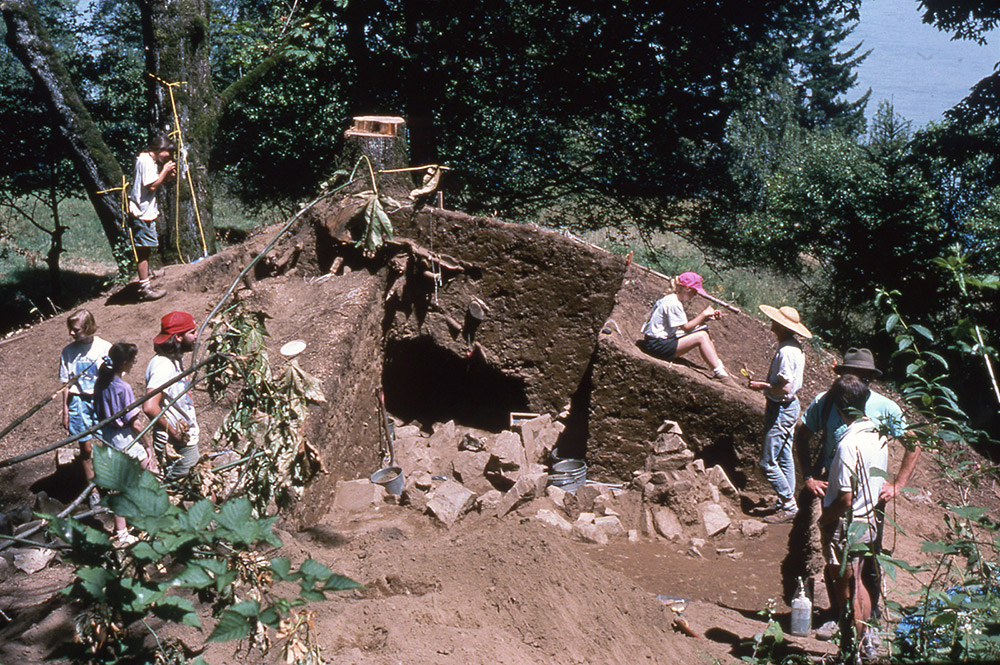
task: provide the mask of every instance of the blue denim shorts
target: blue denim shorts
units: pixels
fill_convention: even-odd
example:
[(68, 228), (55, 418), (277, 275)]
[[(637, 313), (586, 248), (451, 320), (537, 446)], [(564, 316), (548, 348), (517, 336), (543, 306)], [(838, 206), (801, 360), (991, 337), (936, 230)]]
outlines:
[(134, 242), (137, 247), (147, 247), (154, 248), (158, 247), (158, 236), (156, 226), (156, 220), (143, 220), (132, 217), (133, 233), (133, 238)]
[[(82, 398), (79, 394), (74, 394), (70, 396), (68, 403), (68, 429), (70, 434), (73, 435), (88, 429), (98, 422), (95, 411), (93, 398)], [(79, 439), (79, 441), (86, 441), (92, 439), (92, 434)]]

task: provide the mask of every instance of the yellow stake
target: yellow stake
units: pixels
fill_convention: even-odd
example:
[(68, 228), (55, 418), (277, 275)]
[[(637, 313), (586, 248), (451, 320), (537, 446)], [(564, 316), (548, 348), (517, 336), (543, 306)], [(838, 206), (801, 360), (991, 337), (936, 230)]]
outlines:
[[(184, 144), (173, 91), (173, 87), (188, 84), (184, 81), (171, 83), (167, 82), (149, 72), (150, 77), (167, 87), (170, 99), (175, 130), (170, 135), (176, 135), (178, 157), (184, 153)], [(191, 170), (185, 159), (185, 170), (200, 236), (204, 256), (208, 256), (207, 247), (199, 208), (191, 174)], [(181, 261), (186, 262), (182, 254), (179, 241), (179, 186), (175, 193), (175, 234), (177, 245), (178, 255)]]

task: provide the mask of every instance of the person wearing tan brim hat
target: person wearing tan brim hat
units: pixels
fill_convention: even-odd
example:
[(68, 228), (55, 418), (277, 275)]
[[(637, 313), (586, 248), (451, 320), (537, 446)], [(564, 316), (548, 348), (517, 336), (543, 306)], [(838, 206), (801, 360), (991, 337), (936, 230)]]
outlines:
[(798, 510), (795, 498), (795, 469), (793, 451), (794, 430), (801, 410), (797, 394), (803, 383), (805, 360), (801, 347), (795, 336), (812, 337), (811, 333), (802, 323), (797, 310), (788, 306), (777, 308), (760, 304), (761, 311), (772, 320), (771, 330), (776, 336), (778, 347), (772, 360), (766, 381), (756, 381), (748, 378), (747, 388), (764, 392), (766, 399), (764, 437), (760, 464), (765, 476), (780, 498), (773, 514), (764, 519), (772, 523), (787, 522), (793, 520)]

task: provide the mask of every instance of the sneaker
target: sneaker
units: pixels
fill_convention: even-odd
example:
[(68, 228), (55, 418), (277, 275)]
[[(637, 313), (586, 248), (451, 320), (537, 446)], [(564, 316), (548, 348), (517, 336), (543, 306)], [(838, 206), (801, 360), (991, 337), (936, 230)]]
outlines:
[(793, 521), (798, 512), (798, 508), (783, 508), (772, 515), (765, 517), (763, 521), (767, 523), (774, 524), (788, 523)]
[(739, 384), (728, 374), (721, 375), (719, 374), (713, 374), (712, 379), (713, 380), (728, 386), (733, 387), (739, 387)]
[(830, 641), (839, 628), (837, 622), (831, 620), (826, 622), (816, 629), (815, 634), (815, 639), (823, 641)]
[(166, 290), (153, 286), (150, 284), (140, 284), (138, 295), (139, 302), (145, 302), (158, 300), (166, 295)]

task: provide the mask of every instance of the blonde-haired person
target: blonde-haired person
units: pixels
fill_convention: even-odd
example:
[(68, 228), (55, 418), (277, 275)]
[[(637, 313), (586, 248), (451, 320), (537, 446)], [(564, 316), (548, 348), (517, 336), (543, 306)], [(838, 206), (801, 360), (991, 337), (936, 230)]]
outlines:
[(694, 349), (698, 350), (703, 360), (713, 370), (713, 379), (731, 385), (736, 385), (726, 370), (709, 335), (706, 321), (721, 319), (721, 312), (709, 306), (692, 319), (688, 319), (683, 305), (699, 294), (706, 295), (701, 275), (693, 272), (683, 272), (671, 281), (673, 289), (655, 304), (643, 329), (644, 338), (644, 350), (652, 356), (665, 360), (673, 360)]
[(792, 521), (798, 511), (795, 495), (795, 469), (793, 451), (793, 435), (802, 410), (796, 394), (803, 384), (805, 360), (801, 346), (795, 336), (811, 338), (812, 334), (802, 323), (797, 309), (787, 306), (777, 308), (760, 304), (760, 310), (772, 321), (771, 330), (776, 338), (778, 345), (770, 365), (766, 382), (748, 379), (747, 388), (764, 392), (766, 399), (764, 437), (760, 466), (779, 498), (774, 514), (765, 518), (765, 522), (780, 523)]
[[(68, 331), (73, 341), (62, 349), (59, 367), (59, 381), (64, 384), (62, 406), (62, 424), (72, 436), (84, 431), (97, 423), (94, 399), (95, 395), (95, 384), (104, 358), (110, 350), (112, 344), (96, 335), (97, 327), (94, 317), (90, 311), (82, 309), (73, 313), (67, 320)], [(86, 435), (78, 440), (84, 473), (88, 482), (94, 478), (91, 442), (93, 435)], [(95, 490), (91, 501), (100, 500)]]

